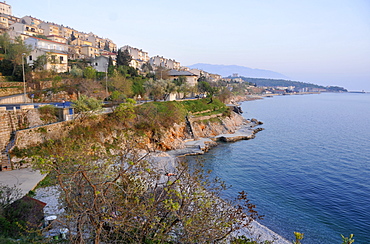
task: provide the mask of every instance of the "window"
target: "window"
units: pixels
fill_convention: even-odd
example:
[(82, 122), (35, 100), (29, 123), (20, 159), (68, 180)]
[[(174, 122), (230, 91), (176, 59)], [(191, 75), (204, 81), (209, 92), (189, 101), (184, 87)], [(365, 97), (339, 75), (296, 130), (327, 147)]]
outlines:
[(51, 63), (56, 63), (56, 55), (52, 55), (51, 58)]
[(30, 61), (32, 61), (32, 55), (30, 55), (29, 58)]
[(58, 57), (60, 58), (60, 63), (63, 63), (63, 56)]

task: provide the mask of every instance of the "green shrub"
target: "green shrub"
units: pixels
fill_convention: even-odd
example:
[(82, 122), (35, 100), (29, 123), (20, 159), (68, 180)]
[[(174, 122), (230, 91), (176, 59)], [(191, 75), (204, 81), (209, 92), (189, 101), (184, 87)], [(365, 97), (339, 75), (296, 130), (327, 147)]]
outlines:
[(83, 77), (89, 79), (95, 79), (96, 77), (96, 70), (93, 68), (89, 66), (90, 67), (86, 67), (83, 71)]
[(58, 120), (57, 116), (58, 110), (55, 106), (51, 105), (44, 105), (46, 106), (39, 107), (38, 110), (40, 114), (40, 119), (46, 123), (50, 123), (57, 122)]

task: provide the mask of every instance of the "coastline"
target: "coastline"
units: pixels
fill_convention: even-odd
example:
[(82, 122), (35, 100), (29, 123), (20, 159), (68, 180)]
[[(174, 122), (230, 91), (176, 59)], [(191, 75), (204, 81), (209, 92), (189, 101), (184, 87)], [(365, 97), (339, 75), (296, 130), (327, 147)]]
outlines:
[[(200, 155), (205, 153), (212, 148), (217, 146), (221, 142), (233, 142), (241, 140), (247, 140), (255, 138), (255, 134), (264, 129), (262, 128), (255, 128), (264, 123), (254, 119), (249, 120), (243, 119), (243, 123), (233, 132), (225, 134), (221, 134), (211, 137), (201, 137), (193, 139), (184, 140), (184, 147), (179, 149), (170, 150), (165, 152), (161, 151), (153, 152), (150, 157), (156, 168), (165, 175), (166, 173), (175, 171), (176, 163), (179, 157), (184, 157), (190, 155)], [(265, 241), (273, 241), (274, 244), (288, 244), (290, 242), (265, 226), (256, 221), (253, 221), (249, 228), (244, 228), (236, 231), (231, 234), (230, 238), (240, 236), (244, 236), (252, 240), (264, 242)], [(49, 203), (49, 211), (45, 211), (50, 215), (59, 214), (57, 206), (58, 205), (55, 193), (56, 189), (49, 189), (38, 189), (36, 192), (36, 199), (42, 200)]]
[[(250, 120), (246, 120), (234, 133), (230, 134), (221, 134), (213, 137), (203, 138), (199, 138), (185, 141), (185, 148), (171, 150), (166, 152), (162, 152), (161, 154), (156, 156), (157, 160), (157, 164), (160, 160), (163, 167), (163, 161), (168, 162), (164, 164), (168, 164), (169, 160), (174, 162), (170, 164), (172, 168), (178, 158), (181, 157), (196, 155), (201, 155), (205, 153), (213, 147), (217, 146), (219, 142), (233, 142), (241, 140), (247, 140), (255, 138), (255, 134), (264, 129), (262, 128), (254, 128), (256, 127), (263, 124), (263, 123), (255, 119)], [(234, 237), (240, 236), (244, 236), (252, 240), (261, 241), (273, 241), (274, 244), (287, 244), (292, 243), (283, 237), (261, 224), (257, 221), (252, 221), (250, 228), (244, 228), (234, 232), (231, 236)], [(261, 99), (260, 97), (255, 99)]]

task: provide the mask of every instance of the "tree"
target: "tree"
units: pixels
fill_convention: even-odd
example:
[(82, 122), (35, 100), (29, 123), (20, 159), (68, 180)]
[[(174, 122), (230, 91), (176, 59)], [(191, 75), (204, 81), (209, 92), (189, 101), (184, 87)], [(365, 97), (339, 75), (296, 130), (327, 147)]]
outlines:
[(111, 56), (109, 56), (108, 63), (108, 67), (114, 66), (113, 65), (113, 60)]
[(155, 76), (157, 80), (165, 80), (169, 78), (168, 72), (170, 71), (164, 67), (160, 66), (158, 67), (157, 68), (155, 72)]
[(81, 117), (83, 118), (87, 117), (88, 114), (95, 111), (101, 110), (102, 106), (102, 102), (99, 100), (92, 97), (88, 97), (84, 95), (81, 95), (77, 100), (73, 101), (73, 103), (72, 105), (77, 113), (80, 113)]
[(83, 75), (84, 71), (81, 69), (76, 66), (78, 65), (73, 65), (71, 71), (70, 69), (70, 74), (75, 77), (83, 77)]
[(27, 45), (26, 46), (20, 36), (16, 37), (14, 41), (12, 43), (8, 34), (3, 34), (0, 39), (0, 47), (5, 55), (5, 59), (11, 61), (13, 65), (12, 77), (15, 74), (17, 67), (21, 65), (22, 63), (22, 58), (25, 65), (28, 66), (26, 61), (23, 59), (29, 55), (31, 51), (31, 47)]
[(117, 55), (116, 65), (119, 66), (129, 66), (132, 59), (131, 55), (130, 55), (128, 50), (126, 48), (123, 52), (122, 49), (119, 49)]
[(151, 63), (145, 63), (141, 66), (141, 70), (146, 73), (149, 73), (153, 71), (153, 67), (149, 64)]
[(93, 67), (90, 66), (86, 67), (83, 71), (83, 76), (88, 79), (95, 79), (96, 77), (96, 71)]
[(216, 87), (212, 87), (209, 83), (205, 81), (200, 81), (202, 82), (198, 82), (198, 90), (199, 92), (208, 94), (208, 95), (211, 99), (209, 103), (212, 103), (213, 101), (213, 95), (217, 92), (217, 88)]
[(135, 77), (131, 80), (133, 81), (132, 85), (132, 89), (133, 95), (138, 96), (144, 97), (145, 91), (144, 85), (145, 81), (145, 79), (141, 77)]
[[(211, 179), (198, 167), (189, 168), (187, 163), (180, 163), (176, 169), (159, 168), (148, 153), (143, 153), (139, 146), (140, 141), (136, 141), (135, 136), (126, 132), (126, 136), (122, 134), (115, 136), (112, 143), (104, 142), (104, 146), (96, 140), (94, 134), (89, 140), (88, 133), (79, 139), (67, 138), (57, 143), (49, 144), (47, 152), (41, 151), (39, 157), (35, 157), (35, 163), (44, 170), (55, 172), (59, 185), (62, 190), (62, 201), (65, 212), (61, 219), (65, 220), (63, 224), (71, 233), (69, 237), (71, 243), (110, 243), (115, 242), (126, 243), (210, 243), (223, 240), (236, 229), (244, 227), (257, 217), (256, 213), (248, 202), (245, 194), (239, 198), (241, 202), (233, 207), (227, 202), (220, 199), (220, 194), (226, 186), (218, 179)], [(95, 131), (99, 135), (104, 137), (103, 131)]]
[(198, 83), (198, 91), (202, 93), (207, 93), (212, 91), (212, 87), (211, 86), (208, 82), (204, 81), (202, 81)]
[(114, 102), (124, 101), (125, 99), (125, 95), (120, 92), (116, 90), (117, 91), (113, 91), (110, 96), (110, 100)]
[(154, 101), (162, 99), (164, 94), (164, 87), (160, 84), (162, 83), (152, 80), (154, 79), (150, 79), (144, 83), (145, 90), (146, 92)]
[(73, 41), (77, 39), (74, 34), (74, 31), (72, 31), (71, 37), (71, 41)]
[(218, 95), (218, 98), (224, 103), (228, 102), (232, 95), (232, 94), (229, 88), (227, 87), (226, 87), (222, 88), (222, 89)]
[(39, 71), (44, 70), (44, 67), (47, 62), (47, 57), (46, 55), (42, 55), (38, 57), (37, 58), (33, 63), (32, 68), (32, 70), (36, 71), (37, 70)]
[(136, 104), (136, 101), (132, 99), (128, 98), (127, 100), (126, 98), (126, 103), (123, 103), (119, 104), (117, 108), (116, 107), (113, 113), (113, 116), (122, 123), (123, 126), (128, 126), (133, 120), (136, 117), (134, 105)]
[(8, 51), (11, 45), (11, 42), (10, 37), (8, 33), (3, 33), (5, 34), (0, 35), (0, 49), (2, 54), (7, 54)]
[(105, 41), (104, 50), (109, 51), (110, 51), (109, 44), (110, 43), (106, 42)]
[(44, 35), (40, 34), (39, 34), (35, 34), (32, 36), (39, 38), (47, 40), (51, 40), (49, 39)]

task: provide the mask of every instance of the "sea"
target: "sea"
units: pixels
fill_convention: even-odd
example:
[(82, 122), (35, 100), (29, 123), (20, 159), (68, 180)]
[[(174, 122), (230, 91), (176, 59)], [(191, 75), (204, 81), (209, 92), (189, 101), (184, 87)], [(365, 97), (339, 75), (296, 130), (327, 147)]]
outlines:
[(342, 243), (341, 235), (347, 236), (354, 234), (355, 244), (370, 243), (370, 93), (323, 93), (321, 94), (277, 96), (242, 103), (243, 116), (248, 119), (255, 118), (263, 122), (264, 130), (256, 134), (256, 139), (220, 144), (202, 156), (206, 170), (212, 169), (212, 177), (218, 176), (232, 187), (223, 193), (224, 199), (234, 199), (239, 191), (245, 190), (259, 213), (265, 218), (259, 222), (290, 241), (294, 240), (294, 232), (304, 233), (303, 244), (327, 244)]

